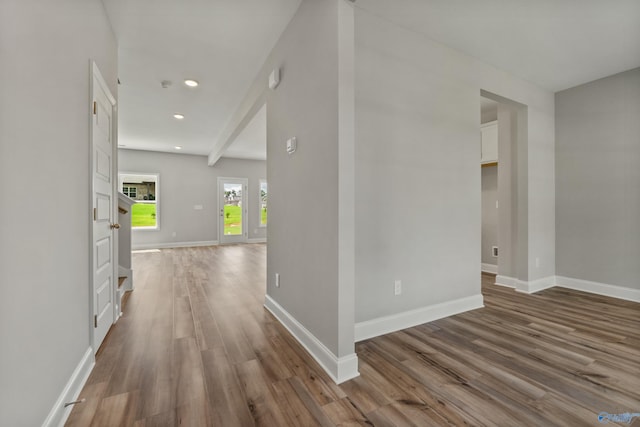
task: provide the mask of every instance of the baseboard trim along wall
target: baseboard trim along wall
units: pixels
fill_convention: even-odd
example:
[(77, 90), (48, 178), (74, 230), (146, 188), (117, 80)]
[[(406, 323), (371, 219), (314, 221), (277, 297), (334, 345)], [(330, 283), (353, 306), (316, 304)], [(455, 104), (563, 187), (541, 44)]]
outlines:
[(496, 278), (496, 285), (504, 286), (514, 288), (519, 292), (527, 293), (531, 294), (539, 291), (557, 286), (580, 291), (611, 297), (634, 302), (640, 302), (640, 290), (596, 282), (560, 276), (550, 276), (533, 281), (523, 281), (511, 277), (498, 275)]
[(481, 271), (486, 273), (497, 274), (497, 265), (493, 264), (483, 263), (481, 265)]
[(613, 285), (561, 276), (556, 276), (556, 285), (562, 287), (585, 292), (606, 296), (625, 300), (635, 302), (640, 302), (640, 290)]
[(512, 277), (497, 275), (495, 284), (498, 285), (513, 288), (518, 292), (530, 294), (556, 286), (555, 281), (555, 276), (550, 276), (532, 281), (524, 281)]
[(138, 244), (132, 245), (132, 250), (160, 249), (179, 248), (191, 247), (214, 246), (218, 245), (219, 241), (215, 240), (213, 241), (207, 241), (185, 242), (176, 242), (160, 243), (142, 244)]
[[(132, 250), (162, 249), (179, 248), (191, 247), (214, 246), (220, 245), (218, 240), (214, 240), (212, 241), (181, 242), (156, 243), (146, 244), (136, 244), (132, 245)], [(263, 243), (267, 242), (267, 238), (249, 238), (246, 243), (252, 244)]]
[(480, 294), (463, 298), (391, 315), (356, 323), (355, 328), (355, 341), (357, 342), (422, 324), (464, 312), (484, 307), (483, 302), (483, 296)]
[(81, 359), (44, 422), (42, 427), (63, 427), (73, 408), (73, 405), (64, 409), (64, 403), (75, 401), (78, 397), (88, 378), (95, 364), (95, 360), (92, 348), (89, 347)]
[(275, 316), (280, 322), (319, 364), (333, 380), (337, 384), (338, 384), (359, 376), (357, 355), (354, 353), (350, 355), (338, 358), (321, 342), (310, 332), (272, 298), (268, 295), (265, 295), (265, 308)]

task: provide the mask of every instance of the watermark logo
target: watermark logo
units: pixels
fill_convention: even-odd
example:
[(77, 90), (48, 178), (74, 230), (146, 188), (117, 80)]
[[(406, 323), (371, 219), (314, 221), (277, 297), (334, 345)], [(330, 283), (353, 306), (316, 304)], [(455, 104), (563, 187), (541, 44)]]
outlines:
[(605, 424), (609, 422), (622, 422), (630, 424), (635, 417), (640, 417), (640, 413), (629, 413), (611, 414), (606, 412), (602, 412), (598, 414), (598, 422)]

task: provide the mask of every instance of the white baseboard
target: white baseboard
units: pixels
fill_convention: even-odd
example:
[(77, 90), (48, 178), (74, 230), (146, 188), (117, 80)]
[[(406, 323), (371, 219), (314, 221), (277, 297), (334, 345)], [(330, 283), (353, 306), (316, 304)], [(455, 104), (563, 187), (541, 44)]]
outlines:
[(212, 241), (206, 241), (184, 242), (172, 242), (158, 243), (140, 244), (136, 244), (132, 245), (132, 250), (160, 249), (177, 248), (193, 247), (210, 246), (215, 246), (220, 243), (216, 240)]
[(483, 263), (481, 265), (481, 271), (486, 273), (497, 274), (497, 265), (493, 264)]
[(572, 278), (561, 276), (550, 276), (533, 281), (524, 281), (506, 276), (497, 276), (494, 284), (514, 288), (519, 292), (527, 293), (531, 294), (539, 291), (557, 286), (580, 291), (611, 297), (636, 302), (640, 302), (640, 289), (634, 289), (585, 280)]
[(501, 275), (497, 275), (495, 281), (495, 285), (497, 285), (512, 288), (517, 288), (518, 279), (512, 277)]
[(347, 356), (339, 357), (335, 356), (327, 347), (273, 299), (269, 295), (265, 295), (265, 308), (273, 314), (280, 322), (320, 365), (333, 380), (337, 384), (338, 384), (359, 376), (357, 355), (353, 353)]
[(249, 238), (247, 241), (247, 243), (266, 243), (267, 241), (267, 239), (265, 238)]
[(496, 285), (498, 285), (513, 288), (518, 292), (530, 294), (538, 292), (555, 286), (555, 276), (550, 276), (532, 281), (525, 281), (511, 277), (498, 275), (496, 278)]
[(532, 281), (518, 281), (520, 286), (521, 287), (516, 288), (516, 291), (530, 294), (538, 292), (556, 286), (555, 276), (548, 276), (543, 278)]
[(422, 324), (453, 315), (483, 307), (483, 295), (476, 295), (442, 303), (370, 320), (356, 323), (355, 328), (355, 341), (357, 342)]
[(95, 364), (95, 359), (92, 348), (90, 346), (81, 359), (44, 422), (41, 426), (45, 427), (64, 426), (64, 425), (74, 406), (64, 407), (64, 403), (75, 401), (78, 397), (88, 378)]
[(606, 296), (636, 302), (640, 302), (640, 290), (612, 285), (596, 282), (560, 276), (556, 276), (556, 285), (562, 287), (585, 292)]

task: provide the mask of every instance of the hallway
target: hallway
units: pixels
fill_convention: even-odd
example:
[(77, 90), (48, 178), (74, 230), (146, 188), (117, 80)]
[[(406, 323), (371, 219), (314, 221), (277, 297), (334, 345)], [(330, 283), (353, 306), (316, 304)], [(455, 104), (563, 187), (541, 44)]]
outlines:
[[(361, 376), (337, 387), (263, 306), (267, 245), (247, 245), (170, 249), (134, 254), (135, 290), (129, 297), (124, 315), (112, 329), (98, 355), (96, 365), (81, 395), (87, 402), (76, 405), (66, 426), (249, 426), (418, 425), (597, 425), (597, 413), (638, 412), (640, 407), (640, 304), (556, 288), (530, 296), (492, 285), (493, 276), (483, 275), (484, 308), (363, 342), (356, 345)], [(631, 425), (640, 425), (639, 417)]]

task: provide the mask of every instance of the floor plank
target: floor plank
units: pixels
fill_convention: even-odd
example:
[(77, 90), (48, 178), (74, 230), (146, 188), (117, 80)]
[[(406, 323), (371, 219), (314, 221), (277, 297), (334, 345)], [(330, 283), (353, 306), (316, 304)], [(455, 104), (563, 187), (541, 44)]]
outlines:
[[(124, 315), (110, 331), (80, 397), (87, 400), (74, 406), (66, 426), (366, 426), (558, 425), (598, 425), (598, 413), (640, 412), (640, 304), (556, 287), (529, 296), (493, 284), (494, 275), (481, 275), (486, 307), (356, 344), (361, 376), (337, 386), (276, 319), (263, 308), (266, 276), (266, 244), (170, 249), (133, 255), (136, 289), (129, 295)], [(619, 424), (640, 427), (639, 416), (631, 424)]]

